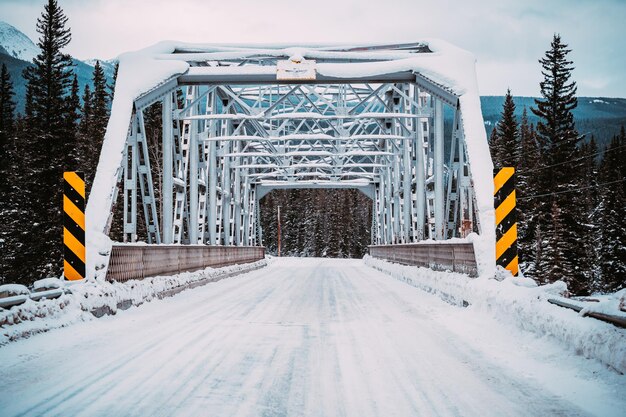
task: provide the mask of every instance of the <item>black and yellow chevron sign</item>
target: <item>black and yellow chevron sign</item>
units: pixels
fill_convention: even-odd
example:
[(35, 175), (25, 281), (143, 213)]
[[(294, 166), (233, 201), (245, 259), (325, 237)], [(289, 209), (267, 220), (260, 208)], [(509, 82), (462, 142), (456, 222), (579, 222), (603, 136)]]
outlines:
[(85, 278), (85, 263), (86, 259), (85, 238), (85, 185), (83, 173), (77, 172), (64, 172), (64, 193), (63, 200), (64, 222), (63, 240), (64, 242), (64, 275), (67, 280), (79, 280)]
[(516, 195), (515, 188), (515, 169), (512, 167), (504, 167), (499, 170), (494, 170), (494, 200), (496, 224), (496, 265), (499, 265), (510, 271), (514, 276), (518, 275), (517, 231)]

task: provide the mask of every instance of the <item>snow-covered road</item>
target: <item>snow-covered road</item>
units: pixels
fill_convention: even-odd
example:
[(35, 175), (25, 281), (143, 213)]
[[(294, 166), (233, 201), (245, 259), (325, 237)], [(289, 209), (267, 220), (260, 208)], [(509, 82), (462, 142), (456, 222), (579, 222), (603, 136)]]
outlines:
[(0, 347), (0, 416), (361, 416), (467, 416), (622, 415), (626, 409), (626, 377), (559, 347), (556, 342), (511, 328), (478, 310), (455, 307), (364, 265), (361, 260), (273, 259), (267, 268), (184, 292), (172, 298), (154, 302), (105, 318), (76, 324)]

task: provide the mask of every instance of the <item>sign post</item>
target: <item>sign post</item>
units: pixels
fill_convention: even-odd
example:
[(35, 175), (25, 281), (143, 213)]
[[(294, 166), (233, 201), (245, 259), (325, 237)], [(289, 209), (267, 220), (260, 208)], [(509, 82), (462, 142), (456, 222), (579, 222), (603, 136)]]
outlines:
[(494, 199), (496, 231), (496, 265), (501, 266), (510, 271), (513, 276), (518, 276), (517, 227), (516, 199), (515, 184), (515, 167), (504, 167), (499, 170), (494, 170)]
[(63, 204), (64, 220), (63, 238), (64, 246), (64, 275), (67, 280), (80, 280), (85, 278), (86, 267), (85, 266), (86, 259), (85, 238), (85, 185), (83, 172), (64, 172)]

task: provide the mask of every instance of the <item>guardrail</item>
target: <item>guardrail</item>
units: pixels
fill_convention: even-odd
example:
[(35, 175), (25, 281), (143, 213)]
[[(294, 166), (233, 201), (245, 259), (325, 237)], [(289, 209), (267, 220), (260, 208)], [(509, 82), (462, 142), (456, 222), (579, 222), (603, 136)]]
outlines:
[(29, 299), (34, 301), (38, 301), (42, 299), (53, 299), (58, 298), (65, 293), (71, 292), (69, 289), (59, 288), (36, 292), (31, 292), (28, 294), (22, 294), (5, 297), (0, 298), (0, 308), (4, 308), (7, 309), (14, 306), (22, 304)]
[(473, 277), (477, 277), (477, 266), (473, 243), (448, 243), (442, 242), (431, 244), (427, 243), (409, 244), (379, 245), (375, 245), (369, 246), (369, 253), (372, 257), (406, 265), (411, 265), (425, 267), (438, 271), (449, 271), (463, 273)]
[(253, 246), (216, 246), (194, 245), (145, 245), (117, 244), (113, 245), (106, 277), (107, 281), (115, 281), (122, 282), (133, 279), (141, 279), (161, 275), (169, 275), (200, 270), (208, 267), (217, 268), (225, 266), (255, 262), (265, 258), (265, 248)]
[[(606, 322), (622, 328), (626, 328), (626, 317), (619, 316), (598, 312), (592, 311), (584, 312), (584, 316), (592, 317), (592, 318)], [(549, 303), (562, 307), (571, 309), (579, 313), (584, 309), (584, 307), (573, 303), (562, 300), (556, 299), (548, 299)]]

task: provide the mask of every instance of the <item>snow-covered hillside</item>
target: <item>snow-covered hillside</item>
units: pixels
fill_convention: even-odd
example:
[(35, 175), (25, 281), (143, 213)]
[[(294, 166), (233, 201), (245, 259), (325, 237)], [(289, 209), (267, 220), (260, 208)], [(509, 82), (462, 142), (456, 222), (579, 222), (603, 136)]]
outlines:
[(100, 59), (96, 58), (89, 58), (91, 59), (86, 59), (82, 60), (82, 62), (93, 67), (95, 66), (97, 61), (99, 61), (105, 72), (110, 71), (111, 73), (114, 71), (115, 65), (117, 61), (115, 59), (105, 60)]
[(5, 22), (0, 21), (0, 48), (8, 55), (21, 60), (31, 62), (38, 52), (38, 48), (29, 37), (13, 26)]

